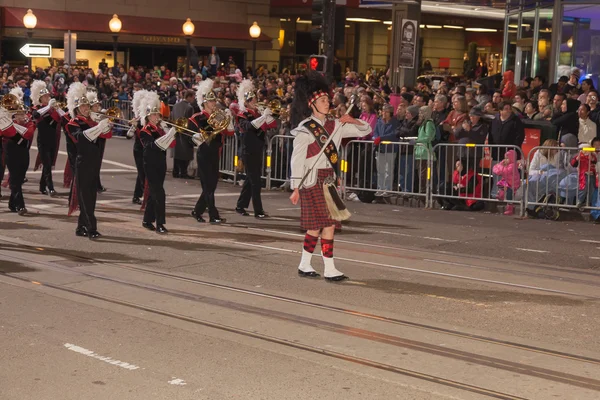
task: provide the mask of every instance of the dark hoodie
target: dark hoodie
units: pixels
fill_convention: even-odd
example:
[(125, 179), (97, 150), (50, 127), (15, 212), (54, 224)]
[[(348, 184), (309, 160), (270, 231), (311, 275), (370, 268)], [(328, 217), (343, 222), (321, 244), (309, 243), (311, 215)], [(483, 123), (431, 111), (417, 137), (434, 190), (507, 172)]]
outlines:
[[(520, 148), (524, 140), (524, 127), (519, 117), (512, 113), (506, 121), (502, 121), (500, 117), (496, 118), (492, 121), (488, 142), (490, 144), (507, 146), (511, 144)], [(504, 159), (504, 154), (511, 148), (502, 147), (498, 148), (491, 148), (492, 155), (493, 159), (499, 161)]]
[(560, 115), (552, 119), (552, 124), (556, 127), (560, 137), (567, 134), (573, 134), (577, 137), (579, 130), (579, 118), (577, 113), (580, 103), (578, 100), (571, 99), (567, 99), (567, 109), (566, 113)]

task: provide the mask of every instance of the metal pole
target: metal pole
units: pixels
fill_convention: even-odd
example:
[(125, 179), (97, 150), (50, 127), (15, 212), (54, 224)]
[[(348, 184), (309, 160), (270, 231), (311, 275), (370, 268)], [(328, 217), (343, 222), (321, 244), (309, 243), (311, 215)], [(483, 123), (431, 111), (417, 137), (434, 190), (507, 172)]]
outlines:
[(256, 55), (257, 41), (255, 38), (252, 42), (253, 43), (253, 47), (252, 66), (252, 75), (255, 76), (256, 76)]
[(185, 76), (188, 76), (189, 71), (190, 59), (190, 51), (191, 39), (190, 37), (186, 37), (186, 57), (185, 72)]
[[(33, 30), (32, 29), (28, 29), (27, 32), (28, 42), (31, 42), (33, 34)], [(32, 57), (28, 57), (28, 64), (29, 70), (31, 74), (33, 73), (32, 68)]]
[(118, 70), (117, 66), (118, 66), (117, 56), (118, 44), (118, 35), (113, 35), (113, 74), (117, 75), (116, 74)]

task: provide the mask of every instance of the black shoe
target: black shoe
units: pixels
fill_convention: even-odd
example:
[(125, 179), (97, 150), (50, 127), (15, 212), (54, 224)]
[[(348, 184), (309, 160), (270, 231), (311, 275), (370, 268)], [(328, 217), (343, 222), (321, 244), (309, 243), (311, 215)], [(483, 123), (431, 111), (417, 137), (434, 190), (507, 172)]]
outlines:
[(141, 206), (142, 202), (141, 199), (137, 197), (133, 197), (132, 202), (134, 204), (140, 204)]
[(104, 186), (100, 185), (97, 190), (97, 192), (101, 193), (102, 192), (106, 192), (107, 189)]
[(249, 216), (249, 213), (243, 208), (237, 208), (235, 209), (236, 213), (237, 213), (243, 216)]
[(321, 275), (314, 271), (309, 272), (305, 272), (300, 270), (298, 270), (298, 275), (301, 277), (317, 278)]
[(255, 218), (260, 219), (264, 219), (268, 217), (268, 215), (263, 211), (262, 211), (258, 213), (255, 213)]
[(50, 197), (55, 197), (56, 195), (56, 191), (54, 189), (50, 189), (49, 192)]
[(97, 231), (93, 231), (89, 233), (88, 236), (90, 240), (94, 240), (100, 238), (102, 235)]
[(338, 275), (340, 276), (330, 277), (325, 277), (325, 280), (332, 282), (337, 282), (349, 279), (347, 276), (343, 275)]
[(599, 217), (594, 220), (594, 224), (599, 225), (600, 225), (600, 217)]
[(40, 189), (40, 193), (44, 195), (47, 195), (48, 193), (46, 189)]
[(194, 210), (192, 210), (191, 215), (195, 217), (197, 216), (197, 212)]
[(181, 178), (181, 175), (177, 174), (173, 174), (172, 177), (178, 179), (176, 178)]
[(197, 222), (201, 223), (205, 223), (207, 221), (200, 215), (196, 215), (195, 218)]
[(160, 234), (164, 234), (168, 233), (168, 231), (164, 225), (157, 225), (156, 232)]
[(225, 221), (227, 220), (222, 218), (218, 217), (220, 218), (211, 218), (210, 220), (210, 224), (219, 224), (227, 222)]
[(87, 229), (84, 227), (78, 227), (75, 232), (76, 236), (81, 237), (86, 237), (88, 236)]
[(24, 178), (23, 183), (27, 183), (28, 182), (28, 178)]
[(22, 216), (28, 213), (27, 209), (24, 207), (17, 210), (18, 215)]
[(154, 225), (150, 222), (143, 222), (142, 225), (145, 228), (151, 231), (155, 231), (156, 229)]
[(195, 178), (186, 174), (182, 175), (179, 177), (182, 179), (191, 179)]

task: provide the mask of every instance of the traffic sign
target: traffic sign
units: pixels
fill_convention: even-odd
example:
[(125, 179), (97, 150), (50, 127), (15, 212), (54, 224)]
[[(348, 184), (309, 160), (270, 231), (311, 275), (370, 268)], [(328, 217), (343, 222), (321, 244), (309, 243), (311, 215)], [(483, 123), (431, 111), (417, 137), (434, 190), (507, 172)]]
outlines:
[(26, 43), (21, 49), (20, 47), (20, 52), (27, 57), (51, 57), (52, 53), (52, 46), (49, 44), (34, 44)]

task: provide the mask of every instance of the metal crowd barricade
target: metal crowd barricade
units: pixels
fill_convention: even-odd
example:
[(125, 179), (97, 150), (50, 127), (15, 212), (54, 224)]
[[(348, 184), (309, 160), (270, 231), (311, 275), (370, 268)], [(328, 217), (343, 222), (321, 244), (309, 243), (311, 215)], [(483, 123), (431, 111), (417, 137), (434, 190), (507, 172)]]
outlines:
[(267, 181), (266, 188), (270, 190), (274, 183), (282, 185), (290, 181), (291, 171), (291, 159), (293, 148), (293, 144), (294, 136), (280, 135), (270, 137), (267, 144), (265, 164), (266, 168), (266, 172), (265, 172)]
[[(431, 205), (435, 198), (440, 205), (446, 208), (465, 206), (475, 211), (483, 209), (485, 202), (504, 203), (514, 206), (520, 206), (520, 216), (525, 214), (525, 200), (521, 188), (525, 185), (524, 158), (522, 151), (518, 146), (510, 145), (486, 145), (440, 143), (433, 148), (433, 155), (436, 160), (433, 164), (434, 175), (432, 180)], [(516, 154), (515, 167), (519, 169), (515, 176), (511, 177), (507, 180), (494, 173), (494, 166), (499, 163), (503, 163), (504, 157), (509, 150), (514, 150)], [(459, 160), (461, 171), (457, 169)]]
[(229, 136), (224, 136), (223, 145), (221, 149), (221, 155), (219, 163), (219, 172), (223, 175), (231, 176), (234, 186), (237, 181), (237, 169), (240, 164), (240, 159), (238, 156), (238, 138), (234, 135)]
[(600, 204), (597, 200), (596, 175), (589, 171), (590, 162), (581, 161), (586, 157), (593, 157), (592, 153), (597, 153), (594, 147), (575, 148), (540, 146), (532, 148), (528, 155), (528, 177), (524, 196), (528, 214), (537, 217), (557, 220), (560, 215), (559, 209), (577, 209), (581, 211), (600, 210)]
[[(356, 192), (360, 200), (366, 202), (372, 201), (376, 195), (387, 196), (395, 195), (404, 196), (410, 196), (422, 199), (426, 207), (430, 205), (431, 173), (432, 153), (425, 145), (406, 142), (381, 142), (379, 146), (375, 146), (373, 141), (366, 141), (354, 140), (347, 143), (343, 150), (341, 163), (342, 177), (342, 188), (346, 197), (349, 192)], [(415, 155), (415, 149), (419, 149), (417, 157)]]

